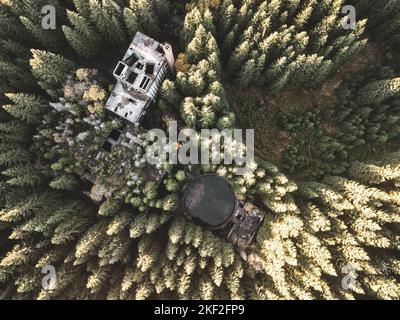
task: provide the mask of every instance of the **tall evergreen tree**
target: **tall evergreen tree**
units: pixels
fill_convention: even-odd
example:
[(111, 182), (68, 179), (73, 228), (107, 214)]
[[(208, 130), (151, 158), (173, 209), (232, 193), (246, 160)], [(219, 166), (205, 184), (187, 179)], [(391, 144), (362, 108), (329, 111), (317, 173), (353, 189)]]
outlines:
[(41, 86), (45, 89), (52, 89), (56, 87), (64, 80), (66, 76), (74, 67), (74, 63), (60, 55), (52, 53), (47, 51), (32, 49), (31, 51), (32, 55), (32, 59), (30, 61), (31, 66), (33, 75), (37, 78)]
[(41, 116), (46, 112), (47, 108), (46, 101), (39, 97), (29, 94), (21, 94), (23, 93), (16, 94), (10, 93), (5, 96), (11, 100), (13, 104), (2, 106), (8, 112), (14, 117), (31, 124), (38, 124), (41, 120)]
[(400, 93), (400, 78), (395, 78), (388, 80), (383, 80), (368, 84), (359, 90), (358, 95), (358, 102), (366, 104), (376, 103), (380, 103), (390, 98), (397, 97)]
[(104, 38), (109, 44), (124, 43), (126, 42), (126, 35), (125, 26), (123, 25), (123, 21), (122, 10), (120, 6), (112, 0), (103, 0), (100, 2), (96, 0), (89, 0), (90, 12), (90, 18), (92, 22), (100, 32)]
[(101, 39), (87, 21), (76, 13), (71, 11), (67, 11), (68, 18), (73, 27), (66, 26), (62, 26), (62, 28), (66, 38), (70, 44), (78, 54), (84, 57), (89, 58), (93, 56), (99, 52), (101, 48)]

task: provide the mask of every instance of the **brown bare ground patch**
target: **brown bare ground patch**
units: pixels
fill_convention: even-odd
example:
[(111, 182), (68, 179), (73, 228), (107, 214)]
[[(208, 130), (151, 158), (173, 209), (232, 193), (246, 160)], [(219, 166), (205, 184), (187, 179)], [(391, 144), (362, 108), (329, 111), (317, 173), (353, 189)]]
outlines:
[[(240, 93), (232, 93), (228, 95), (232, 106), (235, 112), (238, 126), (244, 129), (255, 129), (255, 154), (259, 157), (270, 161), (277, 164), (281, 162), (284, 153), (290, 145), (291, 139), (290, 135), (286, 132), (277, 127), (276, 120), (276, 105), (270, 104), (269, 97), (265, 96), (261, 90), (253, 89)], [(255, 104), (257, 108), (252, 108), (248, 109), (243, 105), (248, 103)]]

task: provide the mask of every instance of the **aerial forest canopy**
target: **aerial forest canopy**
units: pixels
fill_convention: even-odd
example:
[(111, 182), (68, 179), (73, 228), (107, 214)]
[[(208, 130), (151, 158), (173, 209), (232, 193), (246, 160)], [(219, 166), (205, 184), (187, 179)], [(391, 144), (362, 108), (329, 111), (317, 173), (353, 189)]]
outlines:
[[(400, 0), (187, 0), (0, 0), (0, 299), (400, 299)], [(106, 137), (123, 124), (123, 119), (108, 115), (105, 105), (115, 83), (111, 73), (137, 31), (172, 45), (175, 56), (175, 73), (168, 76), (143, 121), (144, 129), (159, 128), (167, 130), (171, 120), (176, 121), (180, 129), (255, 129), (255, 160), (247, 174), (237, 176), (235, 166), (226, 164), (191, 166), (164, 164), (165, 176), (160, 186), (143, 178), (146, 166), (142, 158), (147, 142), (137, 145), (128, 158), (120, 145), (96, 164), (74, 147), (82, 145), (94, 152)], [(172, 214), (179, 197), (179, 186), (194, 170), (216, 174), (228, 180), (238, 197), (258, 203), (265, 212), (265, 218), (251, 246), (243, 253), (227, 241), (189, 220)], [(53, 265), (57, 273), (57, 284), (51, 291), (42, 286), (43, 267)], [(42, 7), (52, 5), (56, 11), (56, 29), (42, 28)], [(346, 4), (356, 7), (357, 19), (355, 28), (344, 28), (342, 9)], [(227, 154), (237, 152), (232, 145)]]

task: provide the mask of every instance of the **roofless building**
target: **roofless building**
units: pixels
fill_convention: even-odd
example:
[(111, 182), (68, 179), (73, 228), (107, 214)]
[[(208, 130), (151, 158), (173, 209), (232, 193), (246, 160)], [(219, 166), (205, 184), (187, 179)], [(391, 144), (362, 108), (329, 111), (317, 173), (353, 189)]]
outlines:
[(113, 72), (114, 77), (117, 79), (117, 83), (106, 104), (106, 108), (134, 124), (138, 124), (145, 113), (147, 108), (154, 102), (161, 85), (167, 75), (168, 71), (173, 72), (174, 64), (174, 59), (171, 46), (168, 43), (162, 44), (138, 31), (121, 61), (119, 61)]

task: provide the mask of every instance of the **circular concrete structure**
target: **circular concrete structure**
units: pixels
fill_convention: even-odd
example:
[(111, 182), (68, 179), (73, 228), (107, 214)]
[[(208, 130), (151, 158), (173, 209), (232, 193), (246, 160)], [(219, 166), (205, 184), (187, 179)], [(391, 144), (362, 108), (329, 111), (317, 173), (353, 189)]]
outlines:
[(211, 174), (206, 174), (197, 177), (185, 184), (183, 191), (183, 206), (187, 214), (188, 214), (198, 223), (210, 230), (215, 230), (223, 228), (232, 220), (237, 204), (237, 199), (231, 187), (227, 181), (217, 175)]

